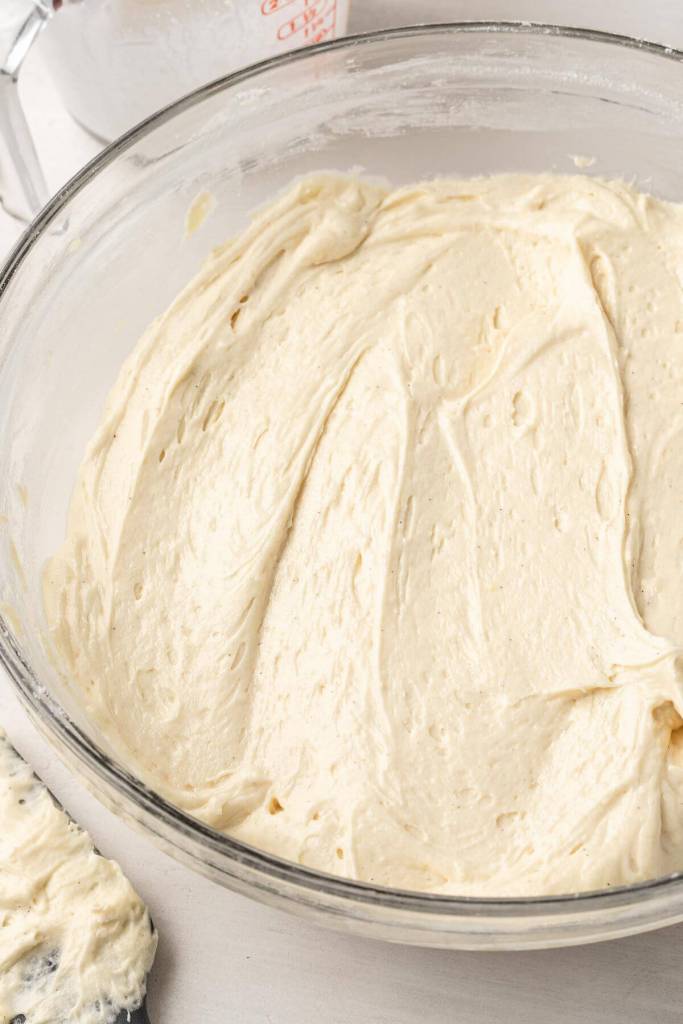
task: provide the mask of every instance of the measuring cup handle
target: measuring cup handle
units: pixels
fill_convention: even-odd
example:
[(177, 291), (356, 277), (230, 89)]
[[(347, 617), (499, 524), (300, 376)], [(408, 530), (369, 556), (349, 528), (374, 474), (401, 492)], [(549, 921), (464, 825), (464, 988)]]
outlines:
[(52, 13), (60, 5), (47, 0), (31, 0), (5, 55), (0, 70), (0, 198), (5, 211), (23, 220), (30, 220), (47, 201), (49, 193), (28, 124), (20, 103), (17, 84), (19, 70), (28, 51)]
[(2, 169), (0, 199), (3, 207), (10, 215), (28, 221), (41, 209), (48, 199), (48, 189), (31, 134), (19, 100), (16, 80), (0, 71), (0, 149), (2, 153), (0, 164)]

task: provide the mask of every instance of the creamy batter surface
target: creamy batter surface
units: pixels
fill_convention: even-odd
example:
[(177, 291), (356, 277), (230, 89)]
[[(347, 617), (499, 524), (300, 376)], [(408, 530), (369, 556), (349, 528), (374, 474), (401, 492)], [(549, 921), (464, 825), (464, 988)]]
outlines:
[(145, 995), (146, 974), (152, 966), (157, 943), (146, 908), (117, 864), (96, 854), (89, 836), (65, 815), (22, 759), (16, 754), (0, 728), (0, 1023), (5, 1024), (113, 1024), (123, 1010), (136, 1010)]
[(64, 545), (45, 571), (48, 618), (64, 672), (118, 755), (159, 792), (217, 829), (303, 864), (357, 879), (412, 889), (489, 896), (569, 892), (644, 879), (683, 867), (683, 236), (683, 207), (657, 201), (624, 185), (583, 177), (511, 176), (426, 183), (396, 190), (327, 174), (297, 183), (220, 251), (144, 335), (122, 370), (81, 468)]

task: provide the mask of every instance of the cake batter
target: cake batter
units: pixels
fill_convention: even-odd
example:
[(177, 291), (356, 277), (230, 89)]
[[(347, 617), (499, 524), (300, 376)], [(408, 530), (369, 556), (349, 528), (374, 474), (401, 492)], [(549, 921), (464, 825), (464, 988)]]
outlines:
[(121, 759), (164, 796), (215, 828), (304, 865), (382, 885), (474, 896), (540, 895), (629, 883), (683, 868), (683, 509), (683, 208), (593, 178), (521, 175), (425, 183), (395, 190), (347, 177), (326, 174), (298, 182), (255, 218), (244, 234), (218, 251), (138, 344), (122, 370), (80, 471), (64, 545), (46, 569), (45, 590), (49, 622), (63, 671)]

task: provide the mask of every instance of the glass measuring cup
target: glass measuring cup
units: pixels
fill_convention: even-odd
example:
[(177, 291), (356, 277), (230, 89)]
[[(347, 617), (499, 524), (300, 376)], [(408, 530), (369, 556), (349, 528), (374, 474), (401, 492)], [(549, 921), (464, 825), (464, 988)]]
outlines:
[(90, 0), (65, 10), (41, 43), (50, 71), (73, 117), (98, 137), (110, 141), (141, 120), (181, 96), (229, 72), (286, 51), (338, 37), (346, 32), (349, 0)]
[(51, 75), (73, 117), (93, 134), (107, 142), (182, 95), (234, 69), (300, 47), (337, 38), (346, 32), (350, 0), (86, 0), (0, 0), (0, 166), (2, 170), (2, 204), (8, 212), (28, 221), (48, 199), (48, 190), (17, 92), (18, 71), (30, 47), (55, 12), (62, 11), (41, 43)]

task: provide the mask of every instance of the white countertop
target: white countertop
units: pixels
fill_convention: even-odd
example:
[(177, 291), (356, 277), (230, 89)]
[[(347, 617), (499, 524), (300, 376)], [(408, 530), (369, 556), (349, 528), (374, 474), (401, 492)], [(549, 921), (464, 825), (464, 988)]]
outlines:
[[(329, 1024), (503, 1024), (679, 1024), (683, 1017), (683, 973), (680, 969), (683, 926), (602, 945), (544, 952), (483, 954), (422, 950), (356, 939), (326, 931), (223, 890), (173, 861), (103, 808), (66, 769), (32, 726), (0, 672), (0, 719), (14, 743), (77, 821), (89, 830), (100, 850), (119, 861), (149, 905), (160, 935), (159, 955), (151, 978), (148, 1004), (152, 1024), (306, 1024), (315, 1020)], [(422, 21), (498, 18), (565, 22), (643, 36), (683, 47), (683, 6), (679, 0), (602, 0), (517, 0), (352, 0), (351, 31)], [(66, 115), (42, 67), (38, 48), (23, 73), (22, 90), (51, 188), (55, 189), (100, 148)], [(0, 256), (4, 255), (23, 228), (0, 212)]]

